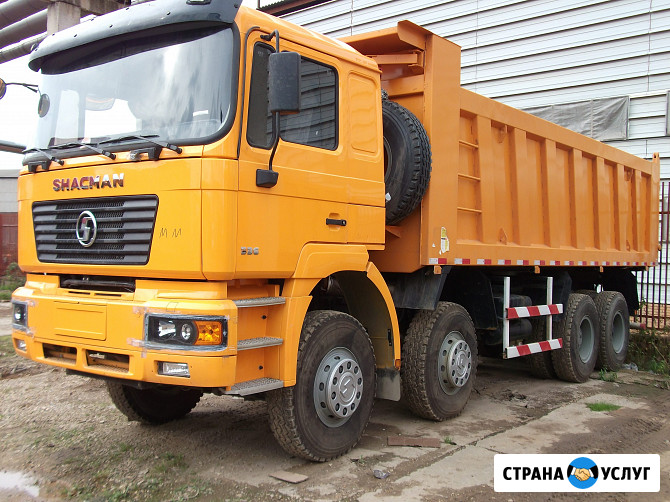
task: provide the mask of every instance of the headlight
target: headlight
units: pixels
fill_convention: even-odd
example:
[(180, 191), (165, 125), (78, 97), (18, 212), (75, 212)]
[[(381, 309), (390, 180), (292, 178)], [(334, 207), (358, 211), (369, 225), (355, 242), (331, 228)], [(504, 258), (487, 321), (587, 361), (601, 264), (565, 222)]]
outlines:
[(14, 328), (24, 330), (28, 327), (27, 318), (27, 304), (23, 302), (13, 301), (12, 304), (13, 308), (12, 319), (12, 323)]
[(227, 318), (217, 317), (199, 316), (195, 317), (178, 315), (164, 316), (148, 315), (146, 325), (146, 337), (147, 341), (179, 346), (224, 346), (227, 341)]

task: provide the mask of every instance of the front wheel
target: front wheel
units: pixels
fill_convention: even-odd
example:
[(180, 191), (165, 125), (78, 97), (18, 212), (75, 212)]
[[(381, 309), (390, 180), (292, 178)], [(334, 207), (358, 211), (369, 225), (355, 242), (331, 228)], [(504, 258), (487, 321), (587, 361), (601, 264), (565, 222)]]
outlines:
[(406, 397), (412, 411), (419, 416), (433, 420), (439, 421), (459, 415), (464, 408), (470, 396), (475, 380), (477, 361), (477, 348), (474, 325), (467, 311), (460, 305), (441, 301), (434, 311), (421, 311), (413, 319), (403, 345), (403, 364), (401, 368), (403, 393)]
[(203, 394), (202, 390), (169, 386), (157, 386), (144, 389), (140, 389), (115, 381), (107, 381), (108, 392), (115, 406), (131, 421), (138, 421), (149, 424), (160, 424), (181, 418), (187, 414), (196, 406)]
[(355, 318), (343, 313), (332, 311), (315, 311), (307, 314), (303, 326), (298, 352), (297, 377), (295, 386), (269, 392), (266, 397), (271, 428), (278, 442), (289, 454), (313, 461), (326, 461), (342, 455), (351, 449), (360, 439), (369, 420), (373, 405), (376, 381), (375, 359), (371, 342), (365, 330)]

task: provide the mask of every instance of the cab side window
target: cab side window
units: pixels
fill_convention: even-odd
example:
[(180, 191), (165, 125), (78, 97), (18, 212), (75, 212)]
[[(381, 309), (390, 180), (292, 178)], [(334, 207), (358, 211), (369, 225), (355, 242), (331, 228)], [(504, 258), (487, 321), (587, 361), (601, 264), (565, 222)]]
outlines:
[(272, 118), (269, 112), (268, 89), (268, 67), (269, 55), (274, 52), (272, 48), (263, 44), (256, 44), (254, 50), (251, 75), (247, 131), (247, 140), (249, 145), (266, 149), (271, 147), (272, 131)]
[[(338, 106), (337, 85), (337, 74), (335, 68), (301, 57), (301, 108), (300, 113), (280, 116), (280, 136), (284, 141), (331, 150), (336, 149), (338, 143), (337, 126)], [(263, 148), (270, 148), (271, 144), (272, 120), (269, 108), (267, 91), (268, 87), (268, 59), (272, 49), (268, 46), (257, 44), (254, 51), (250, 89), (250, 96), (247, 131), (247, 139), (250, 145)]]

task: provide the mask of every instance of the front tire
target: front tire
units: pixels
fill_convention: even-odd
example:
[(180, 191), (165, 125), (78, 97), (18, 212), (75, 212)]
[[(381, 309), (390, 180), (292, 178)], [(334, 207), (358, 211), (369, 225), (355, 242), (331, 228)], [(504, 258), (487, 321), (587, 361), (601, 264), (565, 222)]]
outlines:
[(333, 311), (315, 311), (307, 314), (304, 322), (299, 346), (296, 385), (269, 392), (266, 397), (271, 428), (278, 442), (289, 454), (309, 460), (323, 462), (345, 454), (359, 441), (369, 420), (373, 405), (376, 382), (375, 358), (371, 342), (365, 330), (357, 320), (350, 315)]
[(107, 381), (107, 390), (115, 406), (131, 421), (137, 421), (148, 424), (160, 424), (181, 418), (186, 415), (196, 406), (203, 394), (200, 389), (187, 389), (171, 386), (160, 386), (140, 389), (115, 381)]
[(474, 325), (467, 311), (460, 305), (447, 302), (440, 302), (434, 311), (423, 310), (414, 317), (404, 341), (403, 350), (403, 364), (401, 368), (403, 393), (407, 400), (412, 411), (417, 415), (431, 420), (440, 421), (457, 416), (462, 412), (471, 394), (475, 381), (477, 361), (477, 346)]
[(592, 299), (586, 295), (573, 293), (569, 297), (566, 310), (563, 318), (557, 325), (557, 335), (563, 338), (563, 348), (551, 351), (554, 367), (559, 378), (566, 381), (581, 383), (587, 381), (590, 375), (594, 370), (598, 355), (598, 349), (600, 341), (599, 318), (597, 309)]

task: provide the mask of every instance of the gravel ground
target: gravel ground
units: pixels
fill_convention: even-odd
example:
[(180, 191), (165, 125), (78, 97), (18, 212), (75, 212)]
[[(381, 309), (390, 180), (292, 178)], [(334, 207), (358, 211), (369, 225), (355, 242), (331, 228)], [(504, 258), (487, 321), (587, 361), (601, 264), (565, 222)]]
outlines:
[[(359, 445), (346, 455), (329, 463), (316, 464), (289, 457), (275, 442), (268, 424), (265, 402), (206, 395), (191, 414), (181, 420), (153, 428), (128, 421), (112, 405), (102, 381), (67, 375), (60, 369), (39, 365), (14, 355), (11, 349), (9, 305), (0, 303), (0, 440), (3, 454), (0, 460), (0, 500), (17, 501), (202, 500), (317, 500), (406, 501), (421, 500), (499, 500), (503, 501), (574, 500), (574, 494), (502, 494), (493, 491), (493, 456), (497, 453), (656, 453), (661, 455), (662, 477), (660, 493), (644, 494), (645, 501), (670, 501), (670, 394), (667, 380), (640, 373), (621, 371), (614, 383), (595, 379), (580, 385), (532, 378), (521, 362), (481, 361), (474, 393), (461, 417), (438, 424), (414, 417), (403, 403), (377, 401), (370, 424)], [(388, 446), (388, 437), (397, 435), (439, 439), (440, 448)], [(279, 470), (307, 476), (308, 480), (294, 485), (269, 476)], [(639, 500), (639, 494), (589, 494), (589, 500)], [(595, 413), (585, 405), (591, 402), (608, 402), (622, 407), (614, 412)], [(375, 477), (374, 470), (389, 474), (384, 480)]]

